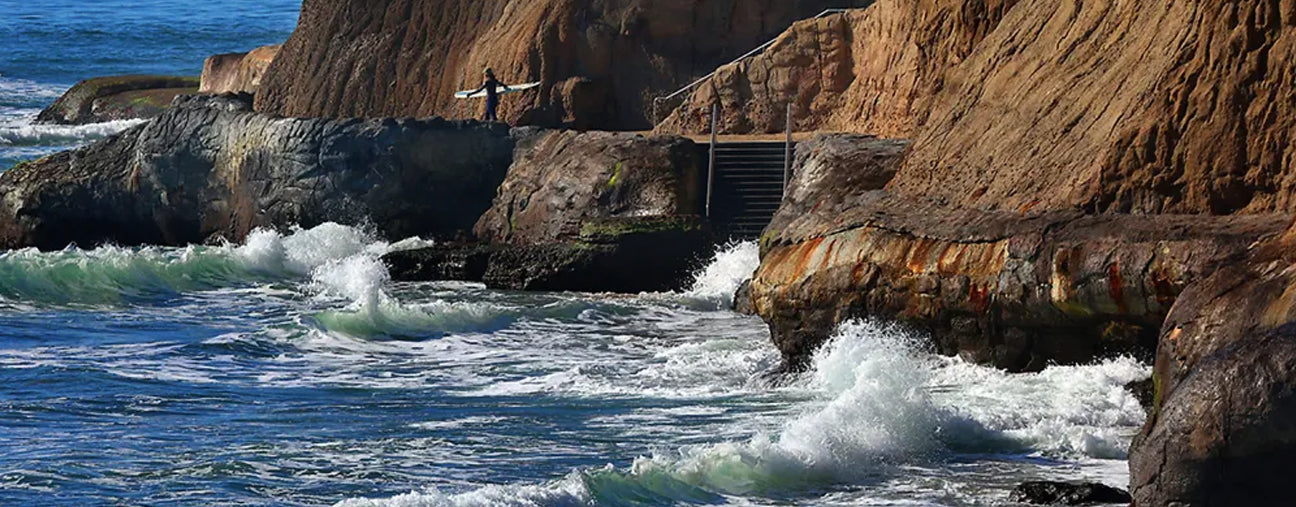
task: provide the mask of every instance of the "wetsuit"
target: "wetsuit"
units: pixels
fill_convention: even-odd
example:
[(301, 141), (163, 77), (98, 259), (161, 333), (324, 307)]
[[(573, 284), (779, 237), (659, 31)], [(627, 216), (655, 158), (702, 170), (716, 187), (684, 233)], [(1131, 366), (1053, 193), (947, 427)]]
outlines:
[(507, 89), (507, 86), (492, 77), (486, 80), (482, 87), (487, 93), (486, 111), (484, 121), (498, 121), (497, 112), (500, 99), (498, 89), (502, 87)]

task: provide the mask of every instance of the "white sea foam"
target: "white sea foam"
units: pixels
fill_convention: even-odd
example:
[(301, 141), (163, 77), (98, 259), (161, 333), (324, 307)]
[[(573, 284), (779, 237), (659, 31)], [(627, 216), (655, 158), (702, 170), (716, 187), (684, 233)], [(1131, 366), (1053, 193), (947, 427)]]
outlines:
[(710, 263), (696, 275), (693, 285), (684, 295), (718, 302), (725, 307), (732, 305), (734, 294), (741, 285), (751, 278), (760, 263), (758, 246), (753, 240), (728, 245), (718, 250)]
[(146, 120), (131, 119), (81, 125), (40, 125), (28, 123), (21, 123), (10, 125), (0, 125), (0, 146), (75, 146), (110, 136), (145, 122)]
[[(688, 500), (714, 504), (734, 495), (749, 496), (852, 483), (871, 477), (906, 477), (960, 453), (1020, 453), (1070, 457), (1078, 460), (1119, 458), (1145, 414), (1122, 385), (1148, 375), (1148, 368), (1128, 359), (1106, 361), (1091, 366), (1055, 367), (1040, 373), (1014, 375), (920, 352), (913, 335), (896, 326), (869, 322), (845, 324), (834, 339), (815, 355), (813, 370), (786, 390), (809, 394), (798, 410), (774, 431), (759, 431), (749, 439), (684, 447), (637, 459), (628, 470), (605, 468), (576, 473), (550, 483), (538, 485), (490, 486), (450, 496), (434, 490), (375, 500), (348, 500), (339, 506), (593, 505), (595, 498), (616, 498), (622, 495), (650, 503), (669, 503)], [(1116, 484), (1124, 478), (1103, 476)]]

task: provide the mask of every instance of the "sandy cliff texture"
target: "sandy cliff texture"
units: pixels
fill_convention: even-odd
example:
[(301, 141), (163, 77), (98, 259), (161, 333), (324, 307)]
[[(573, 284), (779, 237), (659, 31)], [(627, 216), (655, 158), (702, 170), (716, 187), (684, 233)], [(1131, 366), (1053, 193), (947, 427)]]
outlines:
[(246, 53), (232, 53), (211, 56), (205, 60), (199, 92), (212, 94), (231, 93), (248, 93), (255, 94), (266, 71), (283, 45), (272, 45), (258, 48)]
[(1102, 212), (1163, 213), (1224, 213), (1292, 210), (1296, 205), (1296, 150), (1290, 142), (1296, 125), (1296, 1), (1098, 1), (1035, 0), (1018, 4), (952, 75), (891, 188), (900, 193), (931, 197), (966, 206), (1014, 210), (1079, 208)]
[(793, 104), (793, 129), (859, 132), (894, 138), (910, 138), (930, 109), (932, 98), (942, 90), (948, 69), (959, 64), (996, 25), (1017, 0), (901, 0), (879, 2), (874, 6), (824, 18), (798, 22), (763, 53), (748, 60), (720, 68), (715, 77), (701, 86), (657, 128), (662, 132), (699, 134), (708, 133), (711, 104), (720, 103), (719, 132), (730, 134), (782, 132), (786, 123), (786, 104)]
[(866, 5), (864, 0), (738, 0), (706, 2), (691, 0), (484, 0), (469, 2), (454, 0), (306, 0), (299, 25), (268, 72), (256, 105), (258, 111), (288, 116), (363, 117), (419, 117), (435, 115), (458, 118), (479, 116), (481, 101), (459, 101), (453, 98), (454, 91), (480, 86), (482, 68), (493, 67), (506, 83), (541, 81), (539, 89), (505, 99), (501, 118), (514, 123), (555, 124), (607, 128), (649, 128), (648, 112), (654, 92), (671, 91), (785, 30), (794, 20), (814, 15), (825, 8)]

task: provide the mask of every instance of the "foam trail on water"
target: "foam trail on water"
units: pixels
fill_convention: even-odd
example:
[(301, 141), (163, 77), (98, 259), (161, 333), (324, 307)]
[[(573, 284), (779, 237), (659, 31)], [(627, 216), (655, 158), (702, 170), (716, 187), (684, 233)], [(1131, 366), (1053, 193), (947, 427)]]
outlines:
[(490, 486), (454, 495), (434, 490), (375, 500), (348, 500), (341, 507), (403, 506), (715, 504), (734, 496), (775, 496), (886, 477), (905, 478), (909, 465), (933, 465), (967, 452), (1035, 454), (1084, 460), (1120, 458), (1144, 416), (1135, 398), (1122, 387), (1149, 374), (1149, 368), (1129, 359), (1111, 360), (1088, 366), (1052, 368), (1041, 373), (1016, 375), (923, 353), (916, 336), (897, 326), (870, 322), (847, 323), (815, 356), (812, 370), (787, 389), (808, 394), (798, 413), (772, 431), (756, 434), (749, 439), (665, 450), (636, 460), (629, 469), (600, 468), (578, 472), (547, 484)]
[(734, 294), (743, 283), (750, 280), (760, 263), (758, 246), (754, 240), (729, 244), (719, 249), (707, 266), (695, 274), (694, 283), (684, 296), (717, 302), (719, 306), (725, 308), (732, 306)]

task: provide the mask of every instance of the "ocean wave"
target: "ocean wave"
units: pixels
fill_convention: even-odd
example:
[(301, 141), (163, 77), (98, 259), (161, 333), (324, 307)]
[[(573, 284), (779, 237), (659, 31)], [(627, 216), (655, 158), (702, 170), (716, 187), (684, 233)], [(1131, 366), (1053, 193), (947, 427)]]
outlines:
[(834, 338), (815, 355), (813, 369), (785, 389), (809, 394), (793, 415), (772, 432), (758, 432), (749, 439), (687, 446), (636, 459), (629, 468), (606, 467), (579, 471), (546, 484), (489, 486), (454, 494), (431, 490), (382, 499), (355, 499), (339, 502), (338, 507), (519, 505), (538, 506), (682, 504), (721, 504), (734, 496), (776, 498), (801, 492), (907, 476), (917, 467), (936, 465), (965, 453), (1017, 454), (1104, 460), (1123, 458), (1123, 450), (1145, 415), (1124, 384), (1148, 376), (1148, 368), (1130, 359), (1117, 359), (1086, 366), (1052, 368), (1040, 373), (1011, 375), (993, 369), (925, 354), (914, 335), (895, 325), (857, 321), (842, 326)]
[[(35, 249), (14, 250), (0, 253), (0, 296), (10, 301), (52, 304), (119, 304), (154, 297), (243, 285), (310, 278), (329, 280), (325, 274), (348, 259), (375, 259), (387, 251), (388, 245), (355, 228), (328, 223), (309, 229), (296, 228), (286, 235), (263, 229), (252, 232), (243, 245), (132, 248), (105, 246), (89, 250), (72, 247), (56, 252), (41, 252)], [(382, 274), (362, 283), (383, 283), (386, 269)]]
[(729, 244), (719, 249), (709, 263), (695, 274), (693, 284), (683, 295), (687, 297), (712, 302), (725, 309), (732, 306), (735, 293), (742, 284), (751, 279), (760, 263), (759, 247), (754, 240)]
[(145, 122), (148, 120), (131, 119), (81, 125), (43, 125), (27, 123), (12, 125), (0, 125), (0, 146), (6, 147), (58, 146), (72, 147), (108, 137)]

